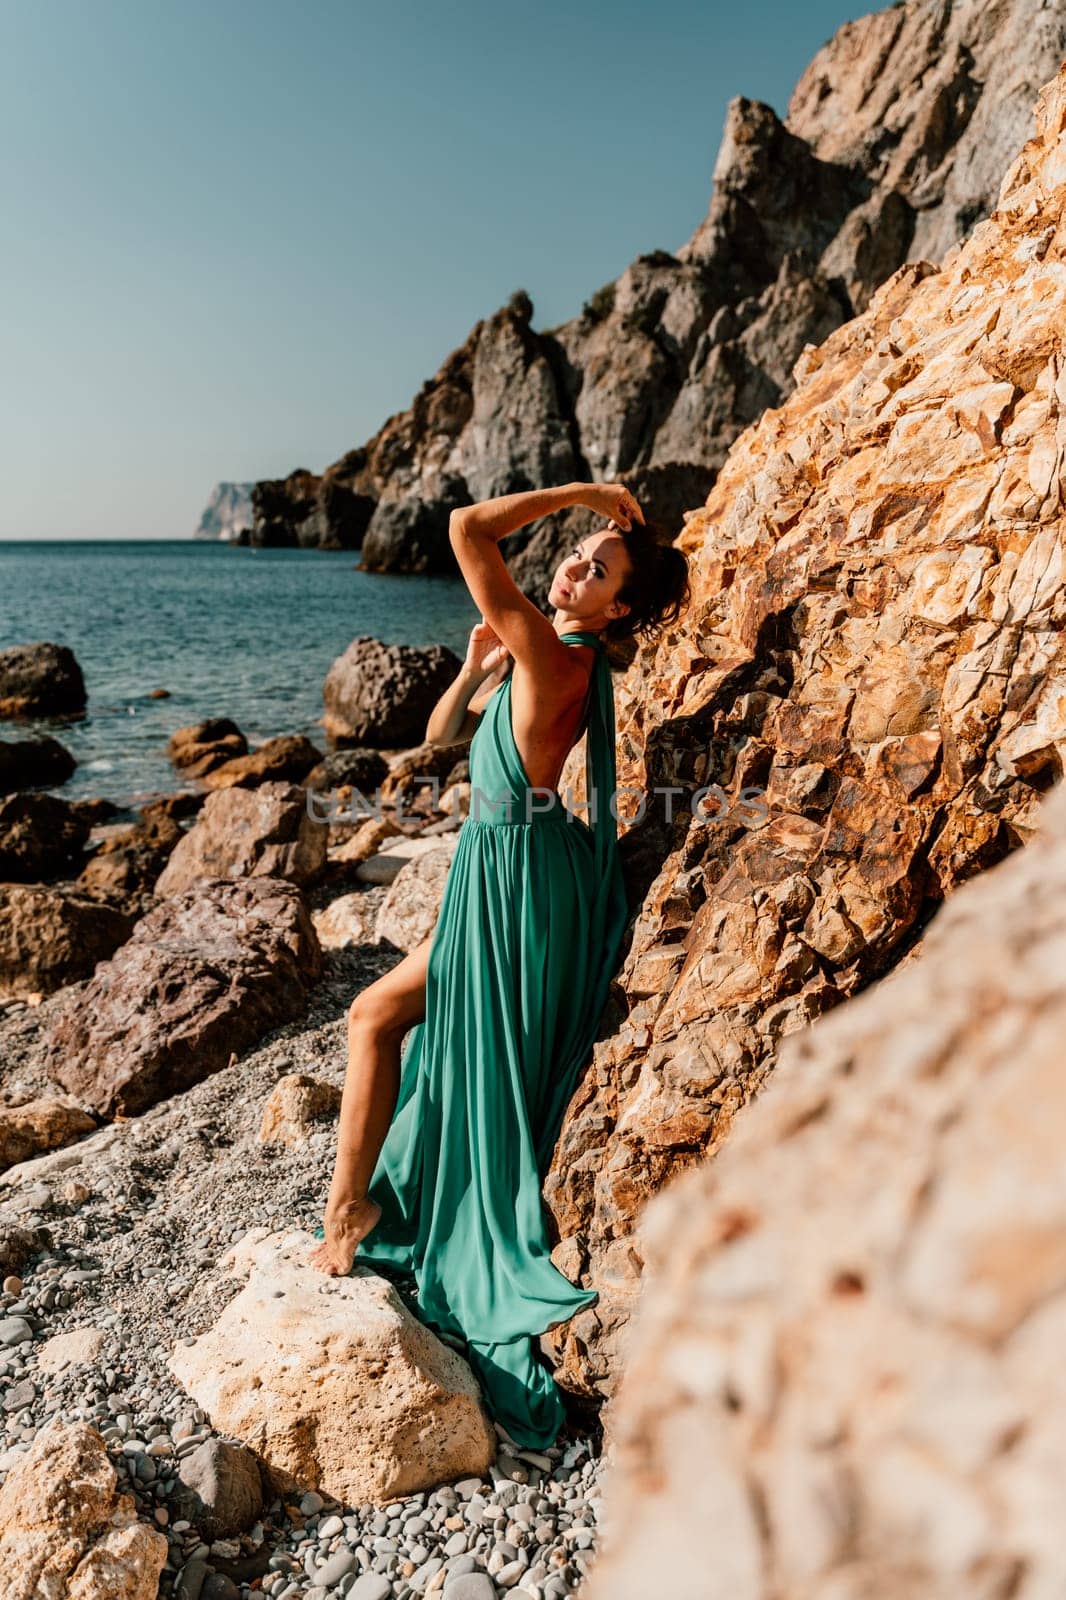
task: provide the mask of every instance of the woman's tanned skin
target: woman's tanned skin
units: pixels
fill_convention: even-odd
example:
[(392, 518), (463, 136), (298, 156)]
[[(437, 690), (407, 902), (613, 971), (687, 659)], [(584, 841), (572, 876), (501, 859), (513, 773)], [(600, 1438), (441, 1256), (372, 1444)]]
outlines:
[[(473, 718), (513, 663), (512, 724), (516, 748), (531, 786), (553, 789), (581, 725), (595, 648), (561, 643), (560, 634), (577, 631), (598, 632), (630, 608), (614, 598), (629, 570), (620, 530), (645, 519), (632, 493), (621, 484), (576, 484), (503, 496), (453, 512), (450, 525), (451, 546), (483, 619), (472, 631), (464, 668), (433, 711), (426, 738), (444, 744), (471, 735)], [(356, 996), (348, 1011), (348, 1064), (340, 1109), (337, 1152), (323, 1222), (324, 1239), (310, 1252), (309, 1261), (328, 1275), (348, 1274), (359, 1243), (380, 1218), (380, 1208), (366, 1192), (394, 1112), (399, 1090), (401, 1045), (407, 1030), (425, 1018), (425, 987), (431, 934), (394, 968)], [(573, 505), (585, 505), (606, 519), (606, 525), (581, 539), (560, 563), (548, 592), (555, 610), (550, 620), (517, 589), (498, 548), (498, 541), (520, 527)]]

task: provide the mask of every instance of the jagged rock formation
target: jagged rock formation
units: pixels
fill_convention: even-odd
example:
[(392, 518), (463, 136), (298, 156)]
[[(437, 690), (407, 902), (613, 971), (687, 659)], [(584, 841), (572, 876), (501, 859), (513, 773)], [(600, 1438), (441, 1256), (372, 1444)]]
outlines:
[[(687, 617), (633, 668), (619, 690), (620, 783), (651, 794), (646, 814), (623, 841), (633, 869), (653, 872), (616, 990), (625, 1018), (602, 1042), (569, 1110), (546, 1187), (568, 1273), (599, 1288), (600, 1301), (550, 1337), (572, 1385), (608, 1393), (620, 1369), (619, 1339), (641, 1280), (634, 1225), (646, 1198), (722, 1145), (736, 1111), (763, 1085), (780, 1040), (894, 967), (956, 885), (1031, 837), (1041, 794), (1061, 777), (1066, 740), (1066, 591), (1063, 569), (1066, 480), (1066, 70), (1041, 96), (1037, 132), (1006, 175), (996, 211), (937, 271), (927, 262), (901, 268), (874, 296), (866, 312), (800, 358), (797, 391), (738, 440), (705, 506), (689, 518), (679, 542), (691, 558), (693, 599)], [(717, 782), (733, 804), (725, 815), (695, 815), (697, 789)], [(745, 785), (765, 791), (766, 821), (745, 817), (736, 801)], [(672, 827), (656, 789), (678, 786)]]
[(193, 537), (198, 540), (241, 542), (241, 537), (250, 531), (254, 523), (251, 497), (254, 483), (219, 482), (213, 489)]
[(154, 1600), (167, 1553), (167, 1541), (162, 1533), (139, 1520), (133, 1495), (117, 1492), (118, 1478), (100, 1434), (87, 1423), (66, 1424), (56, 1419), (38, 1432), (30, 1449), (11, 1468), (0, 1491), (0, 1559), (6, 1600), (135, 1600)]
[[(1066, 55), (1066, 6), (1026, 0), (910, 0), (843, 27), (817, 56), (797, 86), (784, 124), (768, 106), (738, 97), (730, 104), (707, 217), (677, 253), (652, 250), (590, 298), (578, 316), (552, 330), (534, 331), (530, 298), (524, 291), (474, 329), (419, 392), (409, 410), (391, 417), (375, 437), (316, 476), (302, 469), (286, 480), (257, 486), (254, 542), (356, 545), (367, 570), (455, 571), (446, 522), (453, 506), (499, 493), (573, 480), (626, 478), (652, 517), (675, 533), (684, 510), (702, 503), (731, 444), (744, 427), (791, 390), (791, 369), (805, 344), (818, 342), (866, 305), (873, 290), (916, 251), (939, 258), (989, 208), (1007, 159), (1025, 137), (1034, 94)], [(504, 543), (518, 582), (539, 603), (568, 539), (585, 531), (591, 514), (579, 511), (523, 531)]]
[(1037, 839), (959, 891), (937, 916), (914, 962), (784, 1044), (770, 1083), (738, 1117), (726, 1148), (650, 1201), (638, 1230), (649, 1280), (627, 1344), (627, 1367), (608, 1421), (616, 1455), (605, 1485), (604, 1547), (585, 1592), (590, 1600), (637, 1600), (658, 1591), (676, 1600), (956, 1600), (1034, 1600), (1066, 1591), (1066, 1556), (1055, 1513), (1066, 1468), (1066, 1398), (1063, 1394), (1066, 1086), (1061, 1064), (1066, 1015), (1066, 785), (1059, 784), (1040, 807)]

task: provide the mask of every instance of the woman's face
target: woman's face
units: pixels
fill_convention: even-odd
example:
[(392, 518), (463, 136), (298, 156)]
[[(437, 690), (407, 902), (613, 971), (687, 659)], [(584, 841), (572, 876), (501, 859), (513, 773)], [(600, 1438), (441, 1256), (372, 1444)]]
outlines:
[(549, 602), (568, 616), (589, 621), (607, 621), (605, 613), (628, 573), (628, 561), (623, 540), (612, 522), (581, 539), (564, 558), (554, 574), (548, 594)]

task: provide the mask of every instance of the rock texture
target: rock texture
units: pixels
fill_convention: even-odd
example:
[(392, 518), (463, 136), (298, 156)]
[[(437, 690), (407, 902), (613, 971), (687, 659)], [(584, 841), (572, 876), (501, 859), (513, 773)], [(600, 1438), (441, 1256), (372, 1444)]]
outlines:
[(13, 793), (0, 797), (0, 880), (8, 882), (33, 882), (74, 871), (81, 865), (83, 848), (90, 834), (90, 825), (83, 812), (61, 797), (33, 791)]
[(0, 718), (48, 716), (81, 713), (86, 707), (86, 690), (81, 668), (69, 647), (48, 642), (34, 642), (0, 650)]
[[(625, 477), (652, 517), (674, 532), (684, 511), (703, 502), (731, 444), (748, 424), (790, 392), (797, 355), (865, 307), (873, 290), (909, 258), (942, 256), (991, 207), (1005, 165), (1026, 135), (1035, 93), (1066, 55), (1066, 11), (1030, 0), (911, 0), (845, 25), (816, 57), (797, 86), (783, 123), (770, 107), (738, 96), (729, 106), (707, 216), (677, 253), (652, 249), (589, 298), (579, 315), (552, 330), (535, 330), (526, 291), (477, 325), (402, 413), (319, 476), (301, 470), (284, 483), (264, 485), (253, 542), (361, 543), (366, 570), (455, 571), (446, 535), (450, 509), (490, 495), (566, 481)], [(567, 541), (593, 524), (581, 511), (523, 531), (503, 544), (518, 582), (539, 603)]]
[(308, 989), (321, 976), (322, 954), (299, 889), (279, 878), (257, 877), (234, 881), (212, 880), (162, 900), (144, 917), (112, 959), (99, 965), (91, 982), (64, 1005), (47, 1038), (46, 1071), (80, 1103), (102, 1116), (133, 1115), (209, 1076), (278, 1025), (304, 1014)]
[(168, 756), (176, 767), (190, 777), (200, 778), (229, 760), (245, 755), (248, 750), (247, 739), (236, 723), (226, 718), (214, 718), (175, 730), (168, 740)]
[(303, 1144), (322, 1122), (334, 1119), (339, 1111), (342, 1092), (333, 1085), (304, 1073), (290, 1073), (281, 1078), (264, 1105), (258, 1135), (261, 1144), (277, 1143), (293, 1148)]
[(99, 1433), (88, 1424), (53, 1422), (39, 1431), (30, 1448), (9, 1471), (0, 1492), (0, 1562), (5, 1600), (155, 1600), (168, 1548), (165, 1535), (138, 1520), (132, 1495), (116, 1493), (117, 1477)]
[(48, 1150), (68, 1144), (82, 1135), (94, 1131), (96, 1124), (74, 1101), (58, 1097), (35, 1097), (14, 1105), (0, 1104), (0, 1171), (32, 1158)]
[[(690, 517), (679, 541), (693, 562), (693, 601), (683, 622), (619, 685), (619, 783), (652, 793), (652, 804), (625, 842), (632, 861), (654, 872), (615, 991), (624, 1019), (597, 1048), (594, 1063), (571, 1105), (545, 1190), (563, 1248), (588, 1247), (587, 1274), (601, 1299), (551, 1338), (570, 1383), (608, 1392), (620, 1367), (619, 1338), (642, 1276), (633, 1223), (646, 1199), (678, 1171), (719, 1148), (737, 1111), (763, 1084), (780, 1040), (896, 965), (955, 886), (1031, 837), (1041, 796), (1061, 775), (1066, 733), (1063, 542), (1066, 439), (1066, 138), (1066, 75), (1049, 84), (1040, 101), (1037, 132), (1005, 177), (996, 212), (937, 271), (927, 262), (903, 267), (874, 296), (866, 312), (800, 358), (797, 391), (739, 439), (704, 508)], [(765, 790), (765, 822), (699, 818), (698, 790), (716, 782), (734, 802), (743, 785)], [(657, 787), (676, 785), (674, 826), (667, 825)]]
[(0, 993), (12, 995), (47, 994), (91, 975), (97, 963), (110, 957), (129, 935), (135, 922), (130, 912), (61, 886), (0, 883)]
[(328, 845), (326, 827), (308, 814), (305, 791), (299, 785), (269, 780), (252, 789), (234, 785), (209, 794), (194, 824), (173, 849), (155, 884), (157, 895), (168, 896), (210, 879), (260, 876), (286, 879), (301, 886), (314, 882), (325, 864)]
[(60, 742), (49, 736), (10, 741), (0, 740), (0, 795), (31, 787), (61, 786), (78, 766), (75, 758)]
[(495, 1454), (495, 1432), (480, 1404), (478, 1383), (464, 1361), (409, 1314), (391, 1284), (369, 1272), (328, 1280), (305, 1260), (315, 1241), (303, 1230), (273, 1235), (255, 1229), (222, 1260), (223, 1270), (248, 1279), (238, 1294), (228, 1302), (214, 1326), (191, 1345), (177, 1344), (169, 1361), (170, 1370), (217, 1426), (256, 1451), (278, 1493), (318, 1488), (347, 1504), (381, 1501), (467, 1475), (485, 1473)]
[(213, 489), (193, 536), (197, 540), (224, 540), (232, 543), (240, 541), (240, 536), (247, 533), (254, 524), (251, 495), (255, 483), (219, 482)]
[(305, 735), (281, 735), (267, 740), (253, 751), (226, 761), (212, 769), (203, 779), (207, 789), (230, 787), (255, 787), (267, 781), (284, 781), (298, 783), (325, 758)]
[(605, 1549), (587, 1587), (588, 1600), (636, 1600), (652, 1590), (685, 1600), (856, 1600), (866, 1596), (1032, 1600), (1066, 1591), (1066, 1556), (1057, 1521), (1066, 1466), (1066, 1401), (1061, 1354), (1066, 1336), (1066, 1092), (1061, 1043), (1066, 1027), (1066, 786), (1059, 783), (1040, 809), (1041, 833), (1024, 849), (960, 890), (935, 918), (914, 961), (783, 1045), (771, 1081), (738, 1117), (726, 1148), (648, 1203), (638, 1231), (648, 1285), (628, 1342), (626, 1371), (608, 1421), (616, 1456), (606, 1484)]
[(437, 645), (424, 649), (398, 644), (385, 644), (372, 636), (359, 635), (332, 664), (325, 679), (323, 693), (325, 710), (322, 722), (330, 739), (340, 745), (406, 749), (423, 741), (427, 723), (442, 694), (453, 683), (462, 663), (449, 648)]

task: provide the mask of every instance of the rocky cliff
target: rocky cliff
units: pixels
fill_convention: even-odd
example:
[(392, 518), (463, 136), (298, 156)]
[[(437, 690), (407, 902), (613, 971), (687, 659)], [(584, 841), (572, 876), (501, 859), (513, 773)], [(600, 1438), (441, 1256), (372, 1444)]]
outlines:
[[(534, 330), (532, 301), (523, 291), (475, 328), (419, 392), (408, 411), (392, 416), (372, 439), (316, 476), (305, 471), (258, 486), (254, 542), (362, 546), (365, 569), (402, 571), (455, 571), (445, 529), (451, 508), (485, 496), (574, 479), (625, 478), (657, 521), (674, 533), (684, 510), (702, 503), (732, 443), (745, 426), (789, 392), (797, 355), (866, 306), (873, 289), (915, 254), (936, 260), (989, 209), (1006, 162), (1024, 138), (1035, 93), (1066, 55), (1066, 6), (1026, 0), (908, 0), (843, 27), (812, 62), (798, 85), (783, 123), (767, 105), (737, 97), (729, 106), (708, 215), (677, 253), (653, 249), (590, 297), (578, 316), (552, 330)], [(579, 510), (516, 535), (505, 545), (519, 583), (540, 604), (565, 539), (585, 527), (589, 514)]]
[[(704, 507), (689, 517), (680, 539), (693, 564), (693, 602), (681, 625), (635, 662), (619, 688), (620, 783), (651, 795), (623, 842), (632, 873), (652, 873), (615, 992), (620, 1011), (568, 1113), (546, 1190), (559, 1232), (558, 1262), (600, 1289), (600, 1301), (551, 1337), (573, 1385), (609, 1393), (622, 1365), (619, 1341), (642, 1278), (634, 1227), (644, 1202), (674, 1174), (718, 1150), (738, 1109), (764, 1084), (780, 1040), (896, 966), (955, 886), (1031, 838), (1041, 796), (1062, 774), (1066, 734), (1063, 542), (1066, 487), (1066, 72), (1041, 97), (1037, 131), (1006, 174), (995, 211), (942, 265), (905, 265), (875, 293), (865, 312), (800, 357), (794, 394), (738, 439)], [(763, 792), (765, 819), (736, 803), (744, 785)], [(703, 818), (696, 790), (719, 784)], [(667, 823), (663, 790), (673, 784), (676, 817)]]
[(243, 534), (246, 539), (254, 523), (251, 496), (254, 484), (248, 483), (220, 482), (214, 487), (193, 537), (198, 540), (224, 540), (230, 542), (240, 542)]
[(1066, 1466), (1066, 1397), (1063, 1392), (1066, 1093), (1061, 1043), (1066, 1024), (1066, 785), (1059, 783), (1039, 808), (1041, 832), (1025, 849), (960, 889), (933, 923), (914, 962), (784, 1044), (768, 1087), (739, 1117), (726, 1149), (650, 1201), (638, 1232), (648, 1264), (647, 1288), (628, 1340), (626, 1373), (606, 1419), (616, 1454), (607, 1478), (602, 1553), (584, 1593), (591, 1600), (641, 1600), (652, 1591), (680, 1600), (1027, 1600), (1066, 1592), (1066, 1559), (1057, 1514)]

